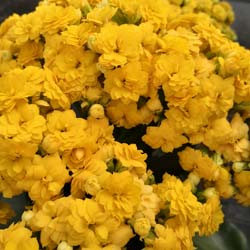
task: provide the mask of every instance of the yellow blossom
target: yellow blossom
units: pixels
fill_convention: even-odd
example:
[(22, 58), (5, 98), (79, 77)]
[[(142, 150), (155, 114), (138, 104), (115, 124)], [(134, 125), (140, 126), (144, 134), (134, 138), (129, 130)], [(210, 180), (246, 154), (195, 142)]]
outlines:
[(99, 204), (93, 200), (89, 199), (82, 200), (80, 199), (75, 199), (70, 196), (58, 199), (54, 201), (49, 201), (43, 204), (43, 205), (39, 210), (35, 211), (34, 216), (29, 220), (29, 225), (34, 231), (41, 230), (41, 242), (43, 246), (55, 247), (62, 241), (66, 242), (72, 246), (82, 245), (87, 247), (92, 244), (98, 244), (98, 241), (95, 236), (94, 231), (87, 227), (90, 225), (92, 229), (96, 224), (101, 224), (106, 220), (106, 216), (103, 210)]
[(200, 217), (199, 231), (199, 235), (203, 235), (208, 236), (218, 231), (219, 229), (220, 224), (223, 223), (224, 215), (221, 206), (219, 198), (217, 195), (215, 195), (207, 199), (206, 203), (202, 204), (202, 207)]
[(19, 223), (17, 224), (12, 224), (9, 228), (0, 230), (0, 245), (1, 249), (7, 250), (8, 249), (16, 250), (20, 249), (25, 250), (39, 250), (39, 245), (37, 239), (34, 237), (32, 237), (32, 231), (24, 227), (23, 223)]
[(114, 246), (124, 247), (128, 242), (134, 235), (132, 229), (129, 225), (123, 224), (117, 228), (117, 230), (112, 233), (111, 234), (109, 238), (112, 244), (116, 245)]
[(12, 140), (8, 139), (4, 140), (5, 139), (0, 138), (0, 149), (1, 147), (0, 156), (0, 170), (1, 176), (0, 189), (4, 197), (12, 198), (12, 196), (20, 194), (24, 189), (17, 187), (17, 180), (21, 181), (24, 177), (26, 168), (30, 166), (33, 158), (37, 150), (37, 145), (29, 143), (21, 142), (16, 142)]
[(142, 218), (144, 217), (136, 219), (133, 226), (136, 233), (141, 236), (144, 237), (148, 234), (151, 227), (150, 221), (146, 218)]
[(153, 249), (156, 250), (164, 250), (169, 249), (167, 250), (172, 250), (176, 249), (176, 242), (177, 238), (173, 230), (174, 229), (172, 229), (168, 227), (164, 227), (163, 225), (158, 224), (155, 226), (155, 230), (157, 238), (154, 240)]
[(97, 24), (102, 25), (111, 21), (112, 18), (115, 14), (117, 10), (117, 8), (115, 8), (109, 5), (103, 5), (105, 6), (100, 6), (91, 10), (88, 13), (86, 19), (89, 21), (93, 22)]
[(232, 107), (233, 105), (234, 93), (233, 78), (228, 78), (224, 79), (217, 75), (213, 74), (210, 78), (202, 81), (201, 84), (202, 91), (201, 95), (211, 98), (212, 102), (211, 101), (210, 107), (218, 117), (224, 116)]
[(234, 176), (235, 185), (237, 189), (237, 193), (236, 191), (235, 197), (239, 203), (240, 203), (246, 206), (249, 206), (250, 202), (250, 187), (249, 182), (250, 176), (249, 171), (242, 171), (239, 173), (235, 173)]
[(192, 171), (195, 173), (197, 173), (200, 178), (203, 178), (210, 181), (212, 180), (216, 180), (219, 175), (219, 168), (213, 161), (213, 160), (206, 155), (203, 155), (201, 151), (192, 149), (193, 148), (188, 147), (182, 151), (178, 153), (179, 159), (179, 161), (183, 169), (187, 171)]
[(98, 203), (102, 205), (106, 211), (112, 215), (121, 219), (127, 218), (131, 218), (139, 203), (140, 197), (140, 193), (141, 191), (139, 186), (134, 182), (133, 177), (128, 171), (125, 171), (120, 173), (114, 173), (106, 178), (105, 182), (103, 183), (102, 190), (97, 193), (96, 199)]
[(106, 79), (104, 82), (104, 90), (110, 94), (111, 98), (115, 100), (120, 99), (123, 103), (128, 103), (132, 101), (138, 101), (140, 96), (147, 94), (148, 86), (148, 75), (146, 71), (143, 71), (141, 63), (137, 62), (132, 62), (127, 64), (123, 68), (118, 68), (112, 71), (107, 71), (105, 75)]
[(63, 241), (58, 245), (57, 250), (73, 250), (73, 247), (68, 244), (66, 243), (68, 242)]
[(227, 199), (233, 196), (234, 193), (234, 189), (231, 183), (231, 174), (229, 173), (227, 169), (221, 167), (220, 169), (219, 167), (220, 172), (218, 177), (216, 181), (215, 182), (215, 186), (216, 190), (219, 194), (222, 197)]
[(106, 108), (107, 114), (107, 115), (113, 124), (117, 125), (120, 127), (124, 127), (128, 129), (136, 126), (140, 124), (149, 124), (153, 119), (154, 115), (150, 109), (145, 104), (143, 107), (139, 108), (138, 109), (137, 102), (131, 102), (127, 104), (122, 103), (124, 102), (118, 101), (111, 101)]
[[(183, 106), (189, 99), (193, 97), (198, 93), (199, 89), (199, 82), (194, 75), (194, 71), (195, 67), (194, 60), (191, 58), (186, 58), (183, 54), (177, 53), (169, 53), (160, 55), (155, 64), (154, 80), (154, 84), (158, 87), (161, 83), (165, 95), (165, 99), (168, 103), (169, 106)], [(171, 41), (171, 38), (168, 39)]]
[(1, 88), (0, 93), (0, 112), (4, 110), (8, 110), (9, 111), (14, 108), (17, 103), (22, 100), (27, 101), (27, 98), (35, 95), (40, 93), (42, 89), (42, 84), (44, 80), (44, 75), (43, 70), (36, 67), (31, 66), (24, 69), (24, 70), (16, 68), (16, 69), (10, 71), (3, 75), (0, 79)]
[(237, 112), (233, 117), (231, 123), (229, 123), (226, 118), (217, 119), (212, 122), (208, 130), (204, 136), (204, 143), (210, 148), (218, 152), (223, 154), (223, 155), (227, 160), (240, 161), (244, 159), (248, 159), (249, 155), (249, 149), (250, 145), (249, 141), (248, 132), (249, 128), (244, 122), (241, 117)]
[(192, 237), (195, 235), (191, 227), (185, 224), (180, 223), (180, 221), (175, 218), (167, 220), (167, 221), (166, 225), (170, 227), (174, 232), (177, 239), (175, 249), (180, 250), (194, 250), (194, 247)]
[(15, 41), (17, 45), (22, 45), (29, 40), (33, 40), (38, 41), (42, 26), (42, 17), (37, 13), (29, 13), (31, 14), (26, 14), (20, 17), (19, 18), (13, 26), (9, 32), (9, 35), (11, 39)]
[(71, 196), (79, 198), (84, 197), (85, 193), (88, 192), (92, 193), (92, 191), (95, 196), (100, 189), (100, 185), (99, 181), (98, 176), (102, 176), (107, 168), (107, 166), (104, 161), (93, 158), (90, 158), (85, 160), (83, 165), (82, 168), (75, 172), (72, 177), (71, 188)]
[(162, 121), (160, 126), (158, 127), (152, 127), (150, 125), (147, 129), (146, 135), (142, 136), (143, 141), (144, 141), (153, 148), (155, 149), (160, 148), (165, 152), (172, 152), (174, 149), (179, 147), (187, 142), (188, 142), (187, 138), (174, 128), (171, 123), (169, 123), (168, 119), (166, 119)]
[(76, 9), (71, 6), (66, 7), (64, 8), (60, 6), (50, 5), (42, 5), (37, 8), (37, 14), (41, 16), (42, 19), (41, 24), (42, 22), (42, 27), (40, 32), (43, 34), (53, 34), (59, 31), (59, 30), (63, 30), (66, 29), (67, 25), (78, 23), (81, 17), (81, 15), (80, 10)]
[(67, 172), (66, 167), (63, 163), (58, 154), (52, 154), (44, 157), (43, 158), (37, 155), (34, 158), (32, 165), (27, 168), (26, 173), (23, 180), (22, 180), (17, 184), (22, 188), (27, 191), (31, 199), (39, 204), (41, 204), (48, 200), (49, 200), (59, 194), (64, 185), (69, 179), (68, 170)]
[(141, 187), (142, 192), (141, 194), (140, 203), (135, 214), (134, 213), (134, 218), (143, 218), (141, 217), (148, 219), (151, 225), (151, 226), (155, 226), (156, 222), (156, 215), (160, 210), (161, 201), (158, 195), (154, 191), (152, 186), (150, 185), (145, 185), (141, 179), (139, 179), (137, 180)]
[(28, 104), (24, 102), (20, 102), (18, 106), (10, 112), (3, 113), (3, 114), (0, 118), (0, 135), (4, 138), (10, 138), (18, 142), (22, 142), (33, 143), (38, 145), (42, 140), (43, 136), (43, 133), (46, 129), (45, 123), (46, 123), (45, 119), (39, 114), (39, 110), (37, 106), (33, 104)]
[(155, 191), (164, 202), (169, 202), (170, 215), (175, 216), (180, 219), (180, 223), (185, 224), (191, 222), (196, 223), (201, 209), (201, 205), (191, 191), (191, 186), (187, 184), (183, 184), (178, 178), (165, 174), (163, 178), (163, 182), (155, 186)]
[(114, 158), (118, 160), (122, 165), (124, 167), (128, 169), (131, 173), (135, 173), (136, 175), (141, 176), (146, 173), (146, 165), (145, 161), (147, 157), (146, 153), (145, 155), (141, 150), (138, 150), (135, 144), (129, 144), (131, 145), (125, 144), (126, 143), (120, 144), (116, 143), (114, 146)]
[(89, 112), (90, 116), (91, 116), (97, 119), (104, 118), (105, 114), (104, 113), (104, 109), (102, 105), (99, 104), (95, 104), (91, 106)]
[[(50, 147), (49, 142), (53, 140), (59, 142), (54, 144), (57, 148), (53, 149), (54, 152), (58, 150), (62, 152), (66, 150), (70, 150), (74, 148), (80, 148), (86, 145), (87, 136), (86, 131), (87, 127), (87, 123), (85, 119), (76, 118), (75, 114), (72, 110), (68, 110), (63, 112), (59, 111), (55, 111), (47, 115), (47, 126), (48, 130), (44, 139), (42, 146), (45, 150), (49, 150)], [(50, 137), (50, 140), (46, 141), (46, 137)]]
[(68, 45), (71, 45), (77, 47), (81, 47), (87, 43), (89, 35), (93, 32), (95, 31), (95, 27), (93, 24), (89, 23), (82, 23), (78, 25), (70, 25), (66, 27), (68, 28), (64, 31), (62, 33), (63, 42)]
[(21, 49), (17, 60), (20, 65), (30, 65), (35, 64), (35, 60), (38, 60), (42, 58), (43, 47), (42, 43), (37, 42), (33, 41), (28, 41), (23, 45)]

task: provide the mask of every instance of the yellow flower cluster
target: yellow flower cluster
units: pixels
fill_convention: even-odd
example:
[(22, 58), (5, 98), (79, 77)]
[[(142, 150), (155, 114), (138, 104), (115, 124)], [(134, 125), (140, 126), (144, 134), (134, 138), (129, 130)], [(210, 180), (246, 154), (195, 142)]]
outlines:
[[(234, 18), (231, 6), (224, 1), (202, 0), (102, 0), (42, 0), (34, 11), (28, 14), (10, 16), (0, 26), (0, 192), (6, 199), (26, 192), (33, 204), (22, 214), (22, 221), (0, 231), (0, 249), (38, 250), (39, 246), (49, 250), (122, 250), (131, 239), (137, 234), (147, 250), (195, 250), (192, 239), (196, 233), (202, 236), (211, 235), (217, 231), (224, 218), (219, 198), (234, 198), (244, 205), (250, 205), (250, 162), (249, 120), (250, 82), (250, 51), (233, 42), (235, 35), (230, 26)], [(177, 152), (178, 163), (187, 175), (181, 177), (168, 174), (168, 161), (163, 179), (156, 184), (152, 170), (157, 174), (157, 169), (147, 165), (154, 154), (153, 148), (170, 154)], [(7, 223), (13, 213), (7, 205), (0, 203), (0, 223)]]

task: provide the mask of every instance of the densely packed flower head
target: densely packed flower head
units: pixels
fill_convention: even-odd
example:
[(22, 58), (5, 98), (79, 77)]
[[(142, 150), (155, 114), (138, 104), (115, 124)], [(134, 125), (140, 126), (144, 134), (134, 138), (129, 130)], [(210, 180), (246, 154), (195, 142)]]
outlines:
[[(227, 2), (216, 0), (102, 0), (42, 0), (32, 13), (21, 15), (13, 14), (0, 25), (0, 191), (4, 197), (11, 198), (24, 192), (28, 194), (32, 205), (23, 214), (20, 222), (0, 231), (0, 249), (59, 250), (121, 250), (136, 234), (147, 250), (191, 250), (195, 248), (192, 238), (195, 234), (208, 236), (216, 232), (223, 220), (220, 198), (234, 198), (243, 205), (250, 205), (250, 177), (249, 172), (250, 144), (249, 139), (250, 65), (250, 51), (235, 42), (236, 37), (230, 26), (234, 19), (232, 8)], [(157, 166), (149, 166), (150, 159), (159, 152), (174, 155), (181, 171), (170, 171), (172, 162), (166, 162), (163, 176), (155, 178), (158, 173)], [(0, 203), (0, 223), (6, 223), (13, 214), (8, 205)]]

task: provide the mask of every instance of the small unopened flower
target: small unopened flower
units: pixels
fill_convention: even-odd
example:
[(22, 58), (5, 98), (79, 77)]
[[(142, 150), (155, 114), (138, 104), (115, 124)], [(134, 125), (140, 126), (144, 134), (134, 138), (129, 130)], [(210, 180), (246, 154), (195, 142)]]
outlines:
[(148, 218), (139, 218), (135, 220), (134, 227), (135, 232), (139, 235), (143, 237), (147, 236), (148, 232), (149, 233), (151, 226), (150, 222)]
[(91, 106), (89, 111), (89, 115), (97, 119), (100, 119), (105, 117), (104, 109), (102, 105), (98, 104), (95, 104)]
[(88, 194), (92, 195), (96, 195), (99, 191), (101, 189), (97, 176), (94, 175), (90, 177), (86, 180), (85, 185), (85, 189)]
[(233, 171), (237, 173), (238, 173), (246, 169), (247, 169), (248, 165), (247, 162), (234, 162), (232, 166)]
[(68, 244), (67, 242), (63, 241), (58, 245), (57, 250), (73, 250), (73, 247)]
[(215, 188), (211, 187), (209, 188), (207, 188), (203, 193), (203, 194), (207, 199), (212, 197), (218, 193), (216, 192)]
[(25, 221), (27, 223), (31, 220), (34, 215), (34, 212), (30, 210), (28, 211), (23, 212), (21, 219), (22, 217), (22, 221)]

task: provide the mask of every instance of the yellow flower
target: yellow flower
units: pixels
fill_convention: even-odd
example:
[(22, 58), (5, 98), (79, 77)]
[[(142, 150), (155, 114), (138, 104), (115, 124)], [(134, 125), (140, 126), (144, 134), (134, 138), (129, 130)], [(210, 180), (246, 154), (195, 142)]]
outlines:
[(147, 236), (151, 228), (151, 226), (150, 221), (146, 218), (142, 218), (144, 217), (140, 218), (139, 218), (135, 220), (133, 227), (134, 227), (134, 231), (139, 235), (143, 237)]
[(210, 181), (215, 180), (219, 175), (219, 168), (212, 159), (207, 156), (208, 155), (203, 155), (201, 151), (199, 150), (195, 150), (189, 147), (187, 147), (182, 151), (178, 153), (179, 159), (179, 161), (183, 169), (187, 171), (192, 171), (195, 173), (197, 173), (200, 178), (203, 178)]
[(168, 227), (164, 227), (163, 225), (157, 224), (155, 227), (155, 232), (157, 237), (154, 241), (153, 248), (153, 250), (173, 250), (177, 249), (177, 243), (176, 245), (177, 238), (173, 229)]
[(130, 239), (133, 238), (134, 235), (132, 229), (129, 225), (123, 224), (122, 224), (113, 232), (112, 232), (109, 238), (109, 239), (114, 246), (123, 247), (127, 244)]
[[(235, 99), (236, 103), (247, 102), (248, 102), (250, 94), (250, 85), (248, 84), (250, 77), (250, 72), (248, 68), (250, 66), (247, 66), (247, 68), (243, 70), (240, 71), (236, 78), (235, 83)], [(239, 62), (239, 60), (237, 60), (237, 65)], [(247, 60), (249, 60), (248, 58)]]
[[(71, 170), (75, 169), (79, 169), (82, 168), (92, 155), (92, 153), (90, 149), (86, 146), (85, 146), (83, 142), (82, 147), (79, 146), (75, 148), (73, 148), (69, 150), (65, 150), (62, 155), (63, 160), (66, 164)], [(48, 148), (47, 149), (48, 151), (53, 152), (53, 150)], [(53, 137), (47, 137), (48, 139), (51, 138), (53, 141)], [(60, 143), (58, 140), (59, 144), (57, 145), (60, 145)], [(56, 145), (55, 148), (58, 148)], [(45, 141), (44, 143), (46, 143)]]
[(94, 24), (88, 23), (82, 23), (78, 25), (70, 25), (66, 27), (68, 28), (64, 31), (62, 33), (63, 42), (68, 45), (71, 45), (77, 47), (81, 47), (85, 45), (87, 43), (89, 35), (95, 31), (95, 27)]
[(218, 153), (222, 153), (225, 158), (230, 161), (241, 161), (249, 158), (249, 150), (250, 146), (248, 132), (249, 128), (244, 122), (240, 115), (236, 112), (230, 124), (226, 118), (218, 119), (213, 121), (204, 135), (204, 143), (210, 148), (217, 151)]
[[(184, 106), (187, 101), (198, 94), (199, 88), (199, 81), (194, 75), (195, 66), (193, 58), (186, 58), (183, 54), (177, 53), (169, 53), (160, 55), (155, 64), (154, 81), (155, 86), (159, 86), (161, 83), (164, 92), (165, 98), (169, 106)], [(168, 39), (171, 41), (171, 38)]]
[(148, 124), (153, 120), (154, 116), (153, 112), (145, 105), (143, 107), (139, 108), (138, 109), (137, 102), (131, 102), (127, 104), (117, 100), (118, 101), (111, 101), (106, 108), (107, 115), (111, 122), (116, 125), (120, 127), (124, 127), (128, 129), (136, 126), (140, 124)]
[(27, 98), (35, 95), (39, 95), (42, 89), (42, 84), (44, 80), (44, 75), (43, 70), (36, 67), (31, 66), (24, 69), (24, 70), (16, 68), (16, 69), (10, 71), (3, 75), (0, 79), (1, 88), (0, 93), (0, 112), (5, 110), (9, 111), (14, 108), (17, 103), (22, 100), (27, 101)]
[(24, 190), (17, 187), (18, 181), (23, 179), (25, 174), (25, 170), (30, 166), (33, 158), (37, 150), (37, 145), (23, 142), (16, 142), (12, 140), (8, 139), (4, 140), (5, 139), (0, 138), (0, 149), (1, 147), (0, 156), (0, 170), (1, 176), (0, 189), (4, 197), (12, 198), (11, 197), (19, 194)]
[[(52, 149), (55, 153), (58, 149), (62, 152), (66, 150), (71, 150), (75, 148), (80, 148), (86, 146), (87, 142), (89, 142), (87, 139), (86, 128), (87, 130), (87, 124), (86, 120), (80, 118), (76, 118), (76, 116), (73, 110), (68, 110), (63, 112), (55, 110), (47, 115), (47, 126), (48, 130), (44, 138), (42, 145), (43, 148), (50, 153)], [(50, 148), (50, 142), (55, 140), (55, 148)]]
[(90, 51), (84, 51), (81, 47), (77, 47), (66, 45), (62, 45), (58, 51), (58, 49), (53, 52), (54, 55), (52, 60), (50, 59), (51, 55), (48, 54), (49, 58), (49, 62), (48, 66), (54, 74), (54, 78), (56, 79), (55, 83), (69, 99), (71, 103), (75, 102), (80, 100), (82, 92), (86, 89), (90, 87), (95, 88), (99, 86), (98, 81), (99, 71), (96, 66), (97, 58), (96, 54)]
[[(105, 162), (94, 157), (92, 158), (88, 158), (84, 160), (82, 168), (75, 172), (72, 177), (71, 188), (71, 195), (74, 197), (80, 198), (84, 197), (85, 193), (91, 190), (87, 188), (91, 188), (92, 192), (94, 188), (94, 195), (96, 195), (100, 188), (100, 185), (98, 177), (103, 175), (105, 172), (107, 168), (107, 166)], [(91, 186), (91, 182), (90, 184), (91, 179), (95, 181)]]
[(114, 126), (109, 124), (109, 120), (106, 117), (101, 119), (96, 119), (93, 117), (89, 116), (87, 119), (88, 126), (86, 130), (86, 132), (88, 135), (86, 142), (88, 141), (89, 145), (89, 148), (93, 151), (91, 152), (95, 152), (106, 145), (111, 144), (113, 144), (114, 140), (113, 133)]
[[(72, 216), (72, 212), (77, 209), (76, 200), (70, 197), (64, 197), (53, 201), (49, 201), (43, 204), (43, 206), (38, 211), (34, 211), (34, 216), (30, 219), (29, 224), (33, 231), (41, 231), (40, 241), (43, 247), (48, 246), (54, 248), (62, 241), (65, 241), (72, 246), (81, 244), (84, 240), (88, 231), (87, 225), (85, 220), (83, 220), (78, 216)], [(74, 219), (74, 224), (72, 223)]]
[(58, 245), (57, 250), (73, 250), (73, 247), (68, 244), (67, 242), (63, 241)]
[(234, 188), (231, 183), (231, 175), (228, 171), (227, 169), (221, 167), (220, 169), (219, 167), (220, 172), (218, 177), (216, 181), (215, 182), (215, 186), (216, 190), (219, 194), (222, 197), (226, 199), (227, 199), (233, 196), (234, 192)]
[(24, 227), (23, 223), (18, 223), (16, 224), (12, 224), (9, 228), (0, 230), (0, 245), (1, 249), (8, 250), (8, 249), (15, 250), (21, 249), (24, 250), (39, 250), (39, 245), (36, 238), (32, 236), (32, 231)]
[(22, 45), (29, 40), (33, 40), (38, 41), (42, 26), (42, 17), (37, 13), (33, 12), (33, 13), (23, 15), (19, 17), (19, 18), (10, 30), (9, 33), (10, 38), (18, 45)]
[(141, 217), (148, 219), (151, 225), (151, 226), (155, 226), (156, 222), (156, 216), (157, 214), (160, 210), (161, 201), (157, 194), (154, 191), (152, 186), (150, 185), (145, 185), (141, 178), (137, 180), (141, 187), (142, 192), (141, 195), (140, 199), (140, 203), (135, 214), (134, 213), (134, 218), (143, 218)]
[(195, 74), (197, 78), (201, 80), (201, 79), (208, 78), (209, 78), (214, 71), (216, 66), (214, 62), (213, 61), (206, 58), (203, 54), (199, 54), (194, 58), (195, 64)]
[(200, 19), (198, 23), (192, 28), (199, 36), (202, 40), (204, 45), (209, 44), (211, 53), (212, 52), (217, 52), (221, 51), (221, 48), (226, 45), (230, 43), (230, 40), (225, 37), (218, 28), (217, 28), (210, 23), (201, 19)]
[(121, 66), (119, 67), (123, 67), (127, 62), (127, 58), (126, 57), (121, 55), (113, 52), (108, 54), (106, 53), (100, 56), (98, 61), (99, 61), (98, 65), (101, 71), (105, 72), (105, 70), (113, 70), (111, 69)]
[(127, 63), (124, 67), (116, 69), (112, 71), (108, 71), (105, 73), (104, 90), (110, 94), (111, 98), (115, 100), (119, 99), (126, 104), (132, 101), (138, 101), (140, 96), (146, 95), (148, 90), (148, 73), (142, 69), (142, 66), (140, 62), (130, 62), (132, 63)]
[(89, 111), (89, 115), (93, 117), (93, 118), (100, 119), (105, 117), (104, 108), (102, 105), (98, 104), (95, 104), (91, 106)]
[(219, 226), (223, 223), (224, 217), (223, 210), (222, 212), (219, 196), (215, 195), (207, 199), (206, 203), (202, 204), (201, 215), (200, 213), (199, 222), (200, 220), (199, 229), (199, 235), (203, 236), (207, 236), (211, 235), (219, 230)]
[(43, 57), (43, 47), (42, 43), (37, 42), (33, 41), (29, 41), (25, 43), (20, 50), (17, 60), (17, 62), (21, 65), (30, 65), (35, 64), (35, 60), (37, 60)]
[(121, 220), (125, 218), (131, 218), (139, 203), (141, 190), (139, 186), (135, 182), (132, 175), (127, 171), (119, 173), (114, 173), (106, 178), (102, 186), (103, 189), (97, 194), (96, 199), (98, 203), (102, 205), (107, 212)]
[(161, 28), (162, 30), (166, 27), (168, 20), (173, 18), (177, 16), (180, 12), (180, 8), (176, 7), (172, 5), (167, 1), (163, 1), (159, 0), (156, 1), (150, 0), (146, 1), (137, 1), (140, 3), (139, 8), (139, 12), (142, 17), (143, 22), (149, 22), (153, 24), (154, 26), (154, 30), (156, 31)]
[(33, 143), (38, 145), (42, 141), (43, 133), (46, 129), (45, 123), (46, 123), (45, 119), (39, 114), (39, 110), (37, 106), (33, 104), (28, 104), (24, 102), (20, 102), (19, 105), (10, 112), (3, 113), (3, 114), (0, 118), (0, 135), (4, 138), (10, 138), (14, 141), (20, 142)]
[(53, 74), (50, 70), (47, 69), (45, 70), (46, 74), (46, 79), (44, 83), (44, 90), (43, 88), (44, 96), (45, 96), (50, 100), (51, 104), (51, 105), (54, 109), (62, 107), (64, 109), (69, 109), (70, 105), (70, 102), (68, 98), (63, 92), (57, 84), (57, 80)]
[[(7, 203), (0, 201), (0, 224), (7, 224), (7, 222), (8, 222), (10, 218), (14, 217), (15, 213), (12, 209), (10, 205)], [(0, 244), (1, 246), (1, 242)]]
[[(107, 218), (103, 210), (99, 204), (95, 201), (91, 199), (87, 199), (83, 200), (79, 199), (75, 199), (70, 196), (58, 199), (54, 201), (49, 201), (43, 204), (40, 210), (36, 211), (34, 215), (29, 222), (30, 227), (35, 231), (41, 231), (41, 242), (43, 246), (49, 246), (54, 247), (62, 241), (66, 241), (69, 245), (73, 246), (82, 245), (87, 245), (91, 244), (90, 238), (91, 236), (93, 241), (94, 240), (93, 244), (98, 242), (94, 235), (94, 233), (90, 228), (93, 228), (95, 225), (103, 223)], [(88, 227), (90, 225), (89, 229)]]
[(79, 9), (75, 9), (74, 7), (70, 6), (64, 8), (60, 6), (50, 5), (42, 5), (37, 8), (36, 13), (41, 16), (42, 20), (42, 27), (40, 32), (43, 34), (47, 34), (51, 35), (56, 33), (60, 30), (65, 30), (68, 24), (69, 25), (75, 24), (79, 22), (81, 17), (81, 13)]
[(202, 91), (201, 95), (207, 97), (211, 99), (210, 107), (213, 112), (219, 117), (225, 116), (229, 110), (233, 107), (234, 97), (234, 87), (233, 85), (234, 81), (233, 77), (224, 79), (218, 75), (212, 74), (210, 78), (208, 79), (204, 79), (201, 83), (201, 91)]
[(237, 191), (235, 197), (239, 203), (243, 204), (245, 206), (249, 206), (250, 204), (250, 187), (249, 183), (250, 177), (250, 172), (248, 171), (242, 171), (239, 173), (235, 173), (234, 176), (234, 180)]
[(148, 126), (147, 129), (146, 135), (145, 135), (141, 138), (150, 146), (155, 149), (160, 148), (165, 152), (171, 152), (175, 149), (188, 142), (188, 139), (177, 130), (173, 127), (171, 123), (169, 123), (168, 119), (166, 119), (162, 121), (160, 126), (156, 127)]
[(26, 169), (26, 173), (23, 180), (22, 180), (17, 184), (29, 193), (30, 198), (38, 204), (42, 204), (46, 201), (51, 199), (56, 196), (59, 195), (65, 183), (70, 180), (66, 167), (62, 161), (58, 154), (50, 154), (52, 155), (47, 155), (43, 158), (38, 155), (35, 156), (31, 166)]
[(176, 216), (176, 218), (179, 218), (181, 224), (195, 223), (196, 225), (201, 208), (201, 205), (191, 191), (191, 186), (188, 184), (183, 184), (180, 180), (173, 176), (168, 175), (164, 173), (163, 182), (155, 186), (155, 191), (159, 196), (163, 202), (169, 202), (170, 216)]
[(100, 5), (95, 8), (94, 8), (88, 12), (87, 16), (87, 20), (93, 22), (97, 24), (102, 25), (111, 21), (112, 18), (115, 14), (117, 10), (117, 8), (115, 8), (109, 5), (104, 5), (102, 6)]
[(192, 238), (194, 235), (193, 229), (189, 226), (180, 222), (178, 219), (174, 218), (172, 219), (167, 220), (166, 225), (167, 226), (174, 230), (175, 235), (177, 239), (175, 249), (180, 250), (193, 250), (195, 249)]
[(145, 155), (141, 150), (138, 150), (135, 144), (130, 144), (130, 145), (123, 143), (124, 144), (116, 143), (114, 147), (114, 158), (118, 160), (122, 165), (122, 166), (126, 168), (132, 173), (134, 173), (140, 177), (141, 176), (146, 173), (146, 163), (145, 161), (147, 157), (146, 153)]

